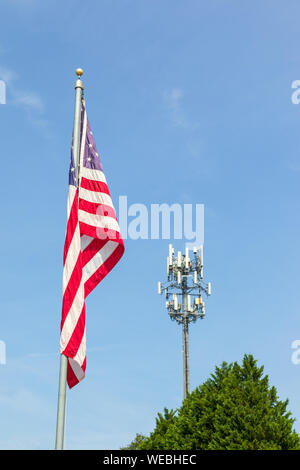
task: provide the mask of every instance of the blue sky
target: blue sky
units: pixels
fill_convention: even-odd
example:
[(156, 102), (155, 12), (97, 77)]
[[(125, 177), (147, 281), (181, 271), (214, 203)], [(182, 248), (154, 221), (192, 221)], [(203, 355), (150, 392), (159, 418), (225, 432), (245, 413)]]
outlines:
[[(300, 432), (300, 366), (291, 362), (291, 343), (300, 337), (299, 247), (300, 105), (292, 104), (292, 81), (300, 79), (299, 35), (300, 2), (215, 0), (209, 2), (168, 0), (80, 0), (0, 0), (0, 78), (6, 82), (6, 105), (0, 105), (1, 197), (2, 225), (0, 249), (1, 318), (0, 339), (6, 343), (6, 365), (0, 365), (0, 449), (48, 449), (54, 448), (59, 361), (59, 328), (61, 308), (62, 253), (66, 223), (67, 180), (73, 119), (75, 67), (82, 67), (88, 114), (115, 206), (120, 195), (126, 195), (129, 203), (205, 204), (205, 277), (212, 282), (213, 292), (206, 304), (207, 319), (192, 325), (190, 334), (191, 388), (201, 384), (221, 361), (240, 361), (245, 353), (252, 353), (265, 368), (281, 399), (289, 398), (296, 429)], [(137, 432), (148, 433), (153, 429), (155, 414), (166, 406), (173, 409), (180, 405), (183, 392), (180, 328), (168, 318), (163, 299), (156, 294), (157, 280), (164, 280), (169, 240), (126, 240), (126, 252), (118, 265), (87, 299), (87, 379), (68, 393), (66, 448), (116, 449), (128, 443)], [(183, 249), (185, 241), (174, 241), (175, 248)]]

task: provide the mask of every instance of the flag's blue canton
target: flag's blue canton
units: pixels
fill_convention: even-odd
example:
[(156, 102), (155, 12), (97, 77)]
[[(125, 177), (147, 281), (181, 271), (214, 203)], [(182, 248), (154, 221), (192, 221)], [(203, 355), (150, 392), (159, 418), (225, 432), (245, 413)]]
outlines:
[(69, 174), (69, 185), (77, 186), (76, 185), (75, 169), (74, 165), (73, 150), (71, 150), (71, 158)]
[(85, 145), (83, 163), (84, 167), (88, 168), (89, 169), (94, 169), (103, 171), (102, 165), (100, 161), (100, 158), (98, 154), (96, 146), (90, 126), (89, 122), (87, 119), (87, 124), (86, 141)]

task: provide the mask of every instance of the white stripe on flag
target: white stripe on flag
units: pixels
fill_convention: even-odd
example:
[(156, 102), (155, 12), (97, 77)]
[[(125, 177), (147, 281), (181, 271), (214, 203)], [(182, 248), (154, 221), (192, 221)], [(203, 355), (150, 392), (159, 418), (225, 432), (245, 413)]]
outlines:
[(76, 377), (79, 382), (83, 379), (85, 375), (78, 362), (71, 358), (68, 358), (69, 363)]
[(81, 246), (80, 245), (80, 233), (79, 224), (77, 224), (75, 231), (73, 235), (71, 243), (69, 247), (63, 271), (63, 295), (64, 293), (66, 288), (68, 284), (74, 268), (77, 262), (80, 251)]
[(90, 191), (86, 189), (80, 187), (79, 191), (79, 195), (80, 199), (83, 199), (89, 202), (100, 204), (108, 205), (114, 209), (114, 207), (110, 196), (105, 193), (102, 192)]
[(93, 169), (89, 169), (85, 167), (82, 167), (81, 170), (81, 176), (82, 176), (87, 179), (100, 182), (107, 183), (106, 180), (104, 173), (100, 170)]
[(83, 252), (89, 245), (94, 239), (95, 238), (86, 235), (82, 235), (81, 238), (81, 251)]
[(117, 247), (119, 244), (116, 242), (109, 240), (94, 256), (83, 268), (85, 283), (99, 268), (111, 255)]
[(77, 352), (74, 358), (73, 357), (74, 361), (78, 362), (81, 367), (83, 363), (86, 356), (86, 329), (84, 329), (84, 333), (79, 347)]
[(82, 210), (78, 210), (78, 215), (79, 221), (80, 221), (91, 226), (101, 228), (106, 228), (120, 232), (119, 226), (117, 221), (113, 218), (112, 217), (95, 214), (92, 214)]
[(67, 202), (67, 220), (69, 219), (70, 213), (74, 200), (75, 197), (77, 193), (76, 189), (73, 185), (69, 185), (68, 199)]
[(84, 282), (83, 277), (82, 279), (71, 307), (65, 319), (61, 333), (61, 341), (60, 346), (61, 348), (61, 352), (66, 348), (70, 340), (77, 323), (82, 311), (84, 304)]

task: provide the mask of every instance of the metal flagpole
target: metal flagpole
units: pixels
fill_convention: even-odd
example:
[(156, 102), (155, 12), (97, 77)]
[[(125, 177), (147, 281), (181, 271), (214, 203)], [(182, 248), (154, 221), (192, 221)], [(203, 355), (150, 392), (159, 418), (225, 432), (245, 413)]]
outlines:
[(58, 401), (57, 416), (56, 439), (56, 450), (63, 450), (64, 444), (65, 419), (66, 399), (66, 389), (67, 367), (68, 361), (65, 355), (61, 354), (60, 359), (60, 369), (59, 382)]
[[(66, 392), (67, 370), (68, 360), (65, 355), (61, 354), (60, 359), (59, 389), (58, 394), (57, 422), (56, 433), (56, 450), (63, 450), (64, 446), (65, 421), (66, 407)], [(76, 73), (78, 77), (75, 84), (75, 107), (74, 116), (73, 139), (73, 153), (75, 172), (76, 182), (78, 185), (79, 177), (79, 162), (80, 140), (81, 112), (82, 93), (84, 88), (81, 80), (81, 76), (83, 73), (83, 69), (76, 69)]]

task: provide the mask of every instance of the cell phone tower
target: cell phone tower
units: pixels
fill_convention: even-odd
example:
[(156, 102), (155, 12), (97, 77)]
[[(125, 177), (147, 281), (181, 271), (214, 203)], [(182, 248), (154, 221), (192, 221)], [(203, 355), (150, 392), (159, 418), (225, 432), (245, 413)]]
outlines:
[(171, 319), (182, 325), (183, 333), (183, 361), (184, 383), (184, 398), (186, 398), (189, 392), (189, 323), (194, 322), (198, 319), (204, 319), (205, 315), (205, 304), (202, 298), (202, 292), (209, 296), (211, 295), (211, 282), (205, 283), (203, 280), (203, 246), (193, 249), (193, 260), (189, 255), (189, 251), (186, 247), (184, 255), (179, 250), (176, 258), (174, 249), (170, 243), (169, 248), (169, 255), (167, 258), (167, 282), (164, 283), (158, 282), (158, 294), (166, 293), (166, 308)]

